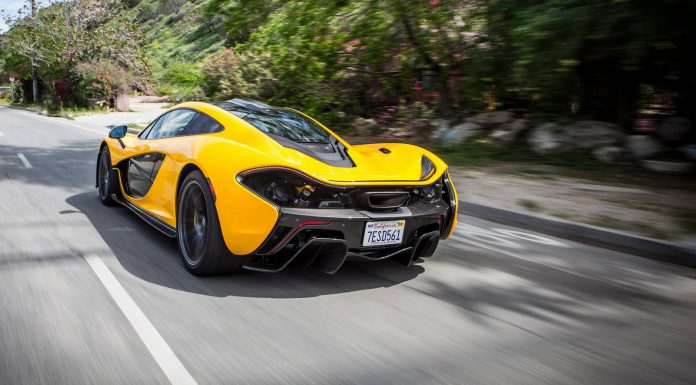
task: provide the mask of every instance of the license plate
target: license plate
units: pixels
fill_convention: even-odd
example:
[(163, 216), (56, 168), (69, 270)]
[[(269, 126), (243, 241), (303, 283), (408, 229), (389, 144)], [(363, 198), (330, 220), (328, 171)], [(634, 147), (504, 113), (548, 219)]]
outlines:
[(397, 245), (401, 243), (403, 239), (403, 235), (405, 227), (405, 220), (397, 220), (394, 221), (367, 222), (364, 233), (362, 245), (367, 246)]

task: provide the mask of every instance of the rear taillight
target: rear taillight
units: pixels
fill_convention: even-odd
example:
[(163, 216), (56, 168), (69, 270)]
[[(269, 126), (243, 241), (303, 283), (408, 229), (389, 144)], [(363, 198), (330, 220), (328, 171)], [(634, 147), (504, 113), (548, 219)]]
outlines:
[(268, 167), (246, 171), (238, 175), (237, 181), (263, 198), (280, 207), (311, 208), (344, 208), (346, 203), (345, 193), (347, 189), (328, 185), (291, 169), (278, 167)]

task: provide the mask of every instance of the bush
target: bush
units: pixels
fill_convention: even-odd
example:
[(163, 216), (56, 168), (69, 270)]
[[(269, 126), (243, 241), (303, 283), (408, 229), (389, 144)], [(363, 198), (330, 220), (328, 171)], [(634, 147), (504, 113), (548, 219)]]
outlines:
[(195, 64), (176, 61), (165, 66), (160, 76), (160, 82), (172, 85), (189, 86), (196, 86), (201, 84), (203, 80), (203, 76), (199, 68)]
[(179, 102), (200, 100), (204, 98), (204, 93), (202, 89), (198, 86), (172, 86), (167, 88), (168, 101), (175, 102)]
[(271, 69), (270, 53), (256, 53), (244, 55), (235, 55), (232, 50), (228, 48), (209, 55), (203, 62), (201, 68), (204, 80), (204, 89), (207, 95), (220, 99), (227, 99), (235, 97), (244, 97), (265, 100), (272, 99), (276, 92), (279, 83)]
[(43, 105), (49, 115), (61, 115), (63, 108), (63, 104), (61, 99), (56, 92), (49, 89), (43, 97)]
[[(225, 87), (228, 94), (232, 89), (232, 83), (239, 74), (238, 67), (238, 59), (230, 47), (229, 48), (213, 53), (204, 60), (201, 66), (201, 71), (203, 75), (203, 88), (208, 95), (213, 96), (218, 94)], [(223, 81), (231, 84), (223, 85)]]
[(24, 94), (21, 82), (17, 81), (12, 83), (10, 89), (8, 97), (8, 101), (13, 104), (21, 104), (24, 100)]
[(77, 64), (73, 75), (77, 88), (74, 102), (78, 105), (92, 107), (96, 106), (101, 107), (107, 107), (111, 105), (116, 96), (120, 93), (129, 92), (130, 77), (127, 71), (108, 61), (98, 61)]

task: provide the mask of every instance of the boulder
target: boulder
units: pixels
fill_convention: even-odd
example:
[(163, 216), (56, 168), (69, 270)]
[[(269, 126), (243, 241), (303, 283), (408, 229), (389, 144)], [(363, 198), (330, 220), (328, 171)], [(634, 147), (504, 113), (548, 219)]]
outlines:
[(663, 151), (664, 147), (659, 141), (648, 135), (631, 135), (626, 138), (625, 144), (628, 150), (633, 157), (637, 159), (643, 159), (651, 157)]
[(430, 139), (434, 141), (438, 140), (442, 140), (442, 136), (449, 130), (451, 125), (450, 121), (443, 119), (438, 119), (433, 121), (431, 125), (434, 127), (430, 135)]
[(130, 100), (128, 94), (124, 93), (119, 93), (116, 98), (115, 103), (115, 107), (117, 111), (122, 112), (126, 112), (130, 110)]
[(660, 138), (666, 142), (675, 143), (682, 142), (687, 139), (692, 128), (692, 123), (690, 119), (683, 117), (671, 117), (662, 121), (658, 128), (657, 133)]
[(620, 127), (614, 124), (598, 121), (577, 121), (567, 126), (566, 130), (568, 137), (574, 148), (579, 149), (590, 149), (618, 144), (624, 141), (626, 135)]
[(615, 164), (622, 163), (627, 157), (626, 151), (623, 147), (613, 146), (605, 146), (597, 148), (592, 151), (593, 156), (600, 162), (606, 164)]
[(481, 130), (481, 126), (477, 124), (470, 122), (465, 122), (452, 127), (443, 134), (440, 138), (444, 145), (451, 146), (456, 145), (461, 143), (470, 137), (480, 132)]
[(509, 122), (513, 120), (513, 114), (509, 111), (494, 111), (492, 112), (487, 112), (481, 113), (469, 119), (469, 121), (485, 128), (492, 128)]
[(569, 143), (568, 135), (563, 127), (553, 123), (545, 123), (533, 128), (528, 138), (528, 142), (532, 146), (532, 150), (536, 153), (541, 154), (548, 154), (563, 151), (573, 147)]
[(356, 133), (359, 135), (371, 135), (375, 133), (379, 128), (379, 124), (373, 119), (367, 119), (360, 117), (354, 119), (352, 124)]
[(414, 137), (417, 133), (417, 128), (413, 126), (395, 126), (391, 127), (387, 127), (386, 130), (391, 137), (404, 138)]
[(491, 139), (499, 143), (505, 144), (509, 144), (515, 141), (521, 137), (523, 133), (527, 130), (529, 126), (529, 122), (524, 119), (516, 119), (506, 123), (499, 126), (489, 135)]

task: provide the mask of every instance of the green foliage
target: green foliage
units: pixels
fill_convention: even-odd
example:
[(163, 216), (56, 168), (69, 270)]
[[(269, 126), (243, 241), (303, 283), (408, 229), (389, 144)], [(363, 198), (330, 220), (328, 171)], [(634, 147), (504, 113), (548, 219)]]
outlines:
[(59, 95), (54, 90), (50, 89), (44, 96), (42, 102), (43, 106), (49, 115), (60, 115), (63, 110), (63, 104), (61, 99)]
[(278, 81), (269, 69), (273, 59), (269, 55), (262, 52), (257, 55), (236, 56), (231, 49), (225, 49), (211, 55), (202, 62), (202, 70), (204, 78), (204, 88), (208, 95), (217, 99), (227, 99), (235, 97), (245, 97), (255, 99), (271, 99), (278, 86)]
[[(117, 73), (127, 72), (134, 77), (143, 76), (148, 70), (141, 57), (140, 44), (142, 40), (139, 28), (124, 12), (125, 8), (122, 2), (115, 0), (84, 0), (72, 2), (57, 2), (41, 10), (35, 15), (20, 14), (17, 18), (10, 20), (11, 29), (0, 38), (9, 53), (6, 58), (5, 70), (26, 79), (33, 77), (32, 64), (38, 79), (45, 85), (46, 97), (52, 105), (78, 105), (97, 98), (109, 101), (114, 84), (85, 70), (82, 66), (97, 63), (113, 77)], [(126, 92), (130, 87), (130, 83), (119, 81), (118, 90)]]
[(228, 90), (223, 91), (223, 88), (228, 88), (227, 84), (222, 85), (224, 81), (230, 84), (239, 82), (237, 75), (240, 70), (238, 64), (238, 59), (230, 48), (211, 54), (202, 63), (201, 69), (204, 79), (204, 89), (207, 94), (213, 96), (224, 94), (231, 94), (235, 93)]
[(488, 32), (486, 42), (491, 48), (484, 72), (498, 88), (502, 101), (515, 101), (539, 111), (559, 115), (579, 114), (629, 125), (636, 111), (640, 84), (663, 85), (685, 97), (685, 104), (691, 103), (696, 85), (696, 70), (693, 65), (691, 49), (696, 33), (692, 25), (696, 12), (696, 3), (678, 0), (652, 2), (642, 1), (601, 1), (539, 0), (522, 4), (512, 0), (496, 0), (487, 9)]
[(87, 62), (78, 64), (73, 70), (71, 74), (71, 81), (76, 85), (73, 98), (77, 105), (88, 107), (108, 107), (119, 93), (127, 92), (131, 79), (128, 72), (109, 61), (101, 61)]
[[(211, 0), (206, 5), (207, 15), (220, 17), (227, 33), (227, 45), (233, 46), (239, 65), (246, 57), (267, 55), (265, 84), (273, 78), (275, 87), (270, 101), (298, 106), (316, 113), (339, 110), (355, 115), (375, 115), (386, 106), (419, 101), (430, 105), (441, 115), (475, 112), (487, 108), (523, 108), (547, 120), (578, 115), (630, 125), (637, 106), (637, 90), (641, 84), (653, 84), (678, 92), (683, 112), (691, 115), (696, 85), (696, 71), (690, 53), (696, 30), (690, 25), (695, 15), (696, 4), (682, 0), (659, 2), (544, 0), (522, 3), (511, 0), (481, 1), (435, 0), (331, 1)], [(226, 87), (240, 94), (253, 94), (258, 85), (250, 77), (244, 77), (245, 87)], [(206, 91), (219, 93), (220, 79), (206, 83)], [(229, 75), (228, 82), (241, 80)]]
[(196, 64), (189, 63), (178, 61), (172, 61), (161, 72), (160, 82), (165, 81), (170, 84), (174, 85), (191, 86), (196, 86), (202, 83), (203, 79), (203, 75)]
[(582, 171), (591, 171), (600, 169), (600, 164), (587, 152), (574, 152), (545, 155), (536, 154), (525, 144), (516, 144), (504, 146), (492, 143), (487, 138), (475, 138), (466, 141), (455, 147), (440, 145), (434, 146), (433, 150), (440, 155), (450, 164), (469, 166), (484, 166), (496, 161), (507, 161), (536, 163), (562, 167)]
[(205, 95), (201, 87), (197, 86), (185, 85), (160, 85), (155, 89), (158, 94), (163, 95), (167, 95), (169, 101), (176, 102), (192, 101), (204, 99)]
[(9, 103), (16, 104), (20, 104), (24, 102), (24, 94), (21, 82), (13, 82), (11, 85), (9, 93), (8, 98)]
[[(372, 1), (322, 1), (298, 0), (289, 2), (275, 1), (240, 0), (232, 2), (212, 0), (208, 4), (208, 14), (222, 15), (228, 35), (228, 41), (233, 44), (238, 63), (258, 58), (263, 62), (263, 76), (257, 82), (252, 76), (244, 76), (241, 93), (264, 95), (262, 91), (272, 85), (271, 102), (296, 106), (317, 114), (340, 110), (355, 115), (373, 115), (386, 105), (410, 104), (418, 101), (419, 93), (413, 85), (419, 75), (428, 70), (433, 78), (433, 107), (444, 113), (451, 113), (453, 92), (446, 83), (450, 75), (466, 61), (465, 53), (470, 49), (473, 41), (465, 36), (480, 27), (476, 11), (478, 4), (469, 5), (456, 1), (442, 1), (438, 2), (395, 0), (378, 2)], [(218, 90), (214, 84), (208, 89)]]
[[(673, 93), (677, 112), (696, 118), (696, 68), (691, 47), (696, 38), (692, 22), (696, 17), (696, 3), (683, 0), (660, 1), (542, 0), (523, 2), (508, 0), (352, 0), (127, 0), (82, 0), (78, 2), (60, 2), (41, 11), (36, 18), (17, 19), (5, 37), (5, 72), (27, 79), (30, 73), (29, 57), (35, 59), (44, 85), (57, 80), (78, 97), (65, 103), (80, 103), (111, 98), (106, 87), (90, 87), (95, 79), (74, 69), (81, 63), (110, 62), (128, 72), (129, 86), (168, 94), (174, 100), (241, 97), (254, 98), (303, 109), (334, 125), (344, 121), (339, 115), (380, 117), (397, 105), (402, 117), (388, 122), (399, 125), (411, 120), (426, 120), (439, 115), (451, 118), (488, 109), (519, 108), (541, 119), (593, 118), (630, 126), (641, 96), (640, 89), (659, 89)], [(77, 9), (87, 10), (81, 19), (74, 16)], [(428, 114), (412, 115), (423, 108)]]

